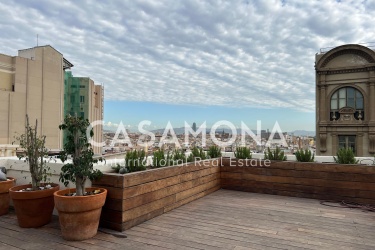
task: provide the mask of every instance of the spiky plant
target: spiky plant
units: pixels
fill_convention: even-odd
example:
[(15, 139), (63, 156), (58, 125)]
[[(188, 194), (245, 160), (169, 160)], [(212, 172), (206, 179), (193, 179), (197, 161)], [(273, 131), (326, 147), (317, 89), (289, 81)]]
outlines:
[(125, 158), (125, 167), (127, 168), (128, 172), (134, 172), (146, 170), (146, 155), (144, 150), (133, 150), (127, 152)]
[(250, 159), (252, 158), (252, 154), (249, 148), (245, 147), (237, 147), (235, 152), (234, 154), (237, 159)]
[(207, 153), (210, 158), (217, 158), (221, 156), (221, 150), (218, 146), (214, 145), (212, 146), (210, 146)]
[(337, 157), (334, 156), (334, 160), (336, 163), (343, 164), (357, 164), (358, 162), (359, 161), (355, 159), (355, 156), (353, 150), (350, 148), (340, 148), (337, 153)]
[(185, 154), (182, 150), (176, 149), (175, 149), (172, 154), (172, 158), (171, 156), (173, 163), (173, 165), (180, 164), (181, 164), (187, 161), (186, 155)]
[(201, 147), (199, 150), (197, 147), (194, 147), (191, 152), (192, 153), (188, 156), (187, 160), (188, 162), (192, 162), (196, 160), (197, 159), (203, 160), (207, 158), (206, 154)]
[(297, 150), (295, 154), (297, 161), (302, 162), (314, 162), (314, 152), (313, 154), (310, 150), (306, 149), (305, 150), (301, 149), (299, 150)]
[(279, 160), (284, 161), (288, 158), (284, 155), (284, 153), (278, 146), (273, 152), (268, 146), (267, 151), (264, 155), (264, 159), (273, 160)]
[(158, 168), (168, 166), (170, 165), (170, 158), (169, 151), (167, 155), (165, 154), (164, 150), (160, 149), (159, 149), (153, 153), (153, 161), (152, 168)]

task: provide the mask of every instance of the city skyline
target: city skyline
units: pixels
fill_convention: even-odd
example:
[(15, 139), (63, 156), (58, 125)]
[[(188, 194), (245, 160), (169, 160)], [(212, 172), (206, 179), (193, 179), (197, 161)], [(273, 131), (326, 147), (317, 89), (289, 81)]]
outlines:
[[(131, 131), (138, 131), (138, 125), (145, 120), (150, 121), (150, 125), (144, 127), (149, 130), (164, 129), (169, 121), (174, 128), (184, 127), (186, 121), (191, 127), (195, 121), (198, 129), (205, 121), (208, 128), (220, 121), (225, 120), (233, 124), (236, 128), (240, 128), (242, 121), (250, 128), (257, 130), (257, 121), (260, 121), (260, 127), (264, 130), (271, 129), (277, 121), (282, 130), (286, 132), (297, 130), (315, 131), (315, 123), (310, 124), (308, 119), (310, 114), (306, 112), (300, 113), (297, 111), (290, 112), (291, 116), (277, 116), (278, 113), (283, 113), (281, 109), (269, 109), (250, 111), (245, 108), (214, 107), (206, 106), (201, 107), (197, 106), (188, 106), (180, 105), (176, 108), (174, 105), (151, 103), (139, 103), (127, 102), (122, 106), (114, 104), (110, 100), (104, 104), (105, 114), (107, 110), (111, 110), (116, 115), (112, 117), (124, 117), (115, 122), (109, 122), (116, 119), (104, 120), (104, 128), (108, 130), (116, 130), (118, 125), (122, 122), (123, 126)], [(127, 118), (127, 114), (132, 112), (132, 116)], [(292, 123), (288, 127), (283, 125)], [(155, 112), (147, 112), (152, 109)]]
[(373, 1), (358, 2), (336, 1), (310, 1), (306, 2), (294, 1), (207, 1), (185, 1), (148, 2), (138, 1), (114, 1), (92, 4), (72, 1), (56, 2), (41, 1), (35, 2), (12, 1), (0, 4), (2, 34), (0, 48), (1, 54), (14, 55), (20, 49), (49, 44), (59, 51), (75, 65), (72, 69), (74, 75), (92, 78), (97, 84), (103, 84), (105, 89), (104, 118), (107, 125), (123, 122), (126, 126), (135, 127), (141, 120), (150, 120), (155, 128), (164, 128), (169, 120), (175, 128), (183, 126), (184, 122), (202, 124), (205, 120), (209, 126), (220, 120), (227, 120), (238, 126), (242, 120), (252, 129), (256, 129), (256, 121), (261, 120), (263, 129), (271, 128), (277, 120), (283, 131), (304, 130), (315, 131), (315, 73), (314, 64), (315, 54), (325, 47), (334, 47), (342, 44), (372, 42), (375, 32), (371, 29)]

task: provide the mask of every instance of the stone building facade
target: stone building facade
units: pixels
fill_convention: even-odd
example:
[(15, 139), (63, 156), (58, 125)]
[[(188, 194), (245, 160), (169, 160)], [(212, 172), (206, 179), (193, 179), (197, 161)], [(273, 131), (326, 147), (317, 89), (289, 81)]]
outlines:
[[(35, 125), (35, 121), (38, 120), (38, 134), (46, 135), (46, 147), (52, 150), (60, 150), (63, 146), (63, 135), (58, 126), (63, 122), (64, 116), (64, 96), (69, 95), (66, 91), (64, 84), (65, 71), (73, 66), (61, 53), (49, 45), (44, 46), (39, 46), (18, 51), (18, 56), (12, 56), (0, 54), (0, 156), (13, 156), (17, 147), (11, 146), (15, 141), (15, 136), (25, 132), (26, 113), (29, 117), (31, 125)], [(103, 114), (103, 97), (102, 86), (98, 86), (90, 83), (87, 87), (87, 95), (86, 99), (88, 112), (87, 117), (90, 121), (97, 120), (102, 120)], [(102, 126), (96, 126), (96, 141), (100, 142), (102, 138)], [(93, 149), (97, 153), (101, 154), (101, 148)]]
[(334, 48), (326, 52), (316, 54), (315, 66), (316, 72), (316, 155), (335, 155), (340, 147), (352, 148), (357, 156), (373, 156), (375, 153), (375, 51), (365, 46), (354, 44), (349, 44)]

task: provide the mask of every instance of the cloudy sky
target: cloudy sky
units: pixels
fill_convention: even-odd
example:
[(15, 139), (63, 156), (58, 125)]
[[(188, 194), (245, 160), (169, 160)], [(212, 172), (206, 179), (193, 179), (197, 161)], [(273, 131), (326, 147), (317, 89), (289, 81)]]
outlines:
[(105, 85), (105, 122), (110, 125), (117, 124), (121, 121), (127, 126), (133, 128), (144, 119), (150, 120), (153, 127), (163, 128), (169, 120), (174, 127), (182, 127), (184, 122), (201, 124), (206, 120), (208, 127), (220, 120), (227, 120), (238, 126), (242, 120), (251, 128), (256, 128), (257, 120), (262, 120), (262, 129), (272, 128), (276, 120), (285, 132), (300, 129), (315, 130), (315, 91), (314, 58), (321, 48), (332, 47), (348, 43), (366, 43), (375, 42), (375, 0), (360, 1), (250, 0), (189, 0), (69, 1), (14, 1), (0, 1), (0, 53), (17, 56), (17, 50), (36, 46), (37, 33), (39, 46), (49, 44), (59, 51), (74, 64), (73, 76), (90, 76), (96, 83)]

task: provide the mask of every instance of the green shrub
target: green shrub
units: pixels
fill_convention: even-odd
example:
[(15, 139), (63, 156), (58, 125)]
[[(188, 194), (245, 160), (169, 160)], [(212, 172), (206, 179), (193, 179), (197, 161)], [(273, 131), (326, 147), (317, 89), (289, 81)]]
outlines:
[(355, 156), (353, 150), (350, 148), (340, 148), (337, 153), (337, 159), (334, 155), (334, 159), (336, 163), (343, 164), (357, 164), (358, 162), (359, 161), (355, 159)]
[(187, 159), (185, 153), (181, 150), (175, 149), (172, 154), (171, 160), (172, 158), (173, 165), (176, 165), (184, 163), (188, 160)]
[(268, 146), (267, 151), (264, 155), (264, 159), (275, 160), (279, 160), (284, 161), (288, 158), (284, 155), (284, 153), (278, 146), (273, 152)]
[(216, 158), (221, 157), (221, 150), (218, 146), (214, 145), (212, 146), (210, 146), (208, 152), (209, 153), (207, 153), (210, 158)]
[(125, 160), (125, 166), (130, 174), (130, 172), (142, 171), (146, 169), (146, 155), (144, 150), (138, 150), (140, 151), (134, 150), (133, 151), (129, 151), (126, 153)]
[(169, 166), (171, 161), (169, 153), (166, 155), (164, 151), (165, 150), (159, 149), (153, 153), (153, 161), (152, 168), (157, 168)]
[(237, 147), (235, 152), (234, 154), (237, 159), (250, 159), (252, 158), (252, 154), (249, 148), (245, 147)]
[(201, 147), (199, 150), (197, 147), (194, 147), (192, 150), (190, 155), (188, 156), (187, 161), (188, 162), (192, 162), (196, 160), (196, 158), (200, 158), (198, 159), (203, 160), (207, 158), (206, 154)]
[(295, 154), (297, 161), (302, 162), (314, 162), (314, 154), (308, 149), (302, 150), (304, 149), (299, 149), (301, 150), (297, 150)]

